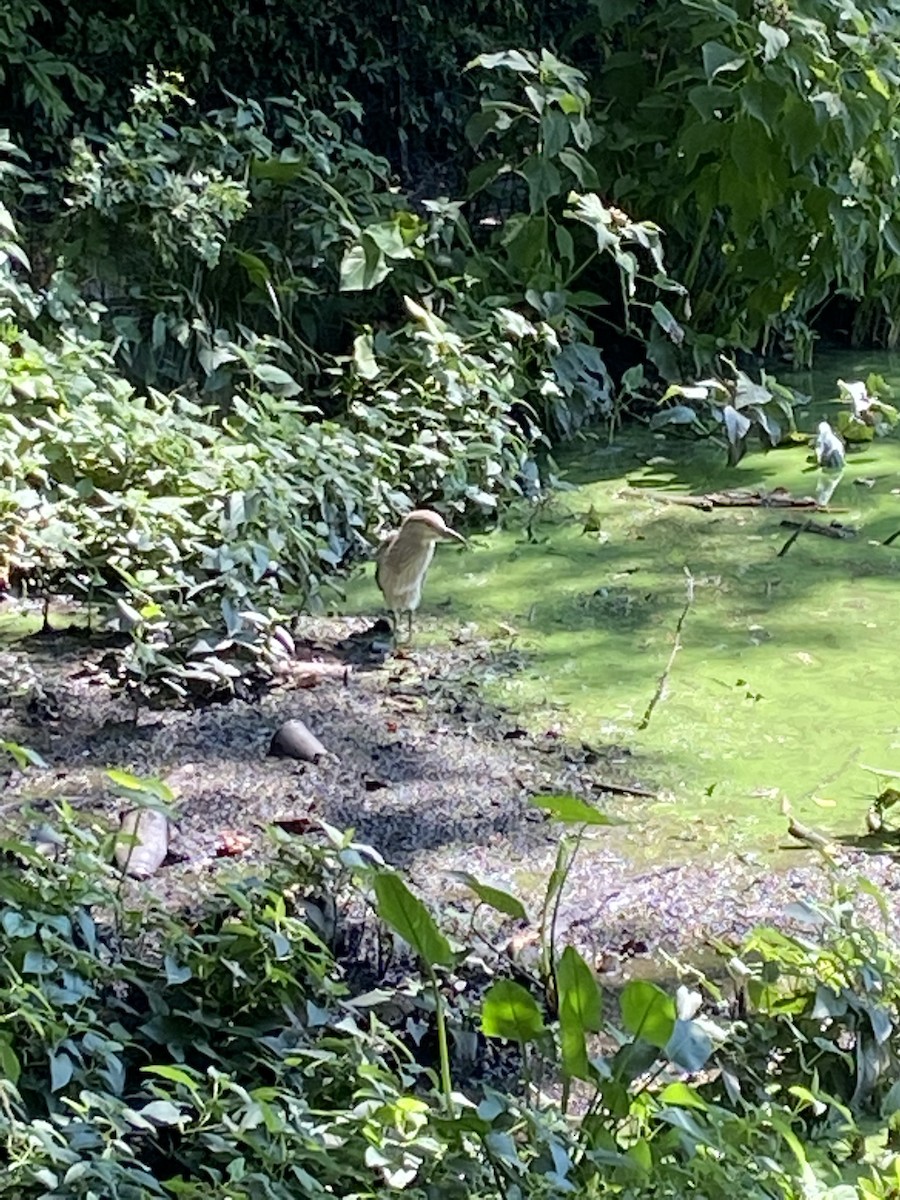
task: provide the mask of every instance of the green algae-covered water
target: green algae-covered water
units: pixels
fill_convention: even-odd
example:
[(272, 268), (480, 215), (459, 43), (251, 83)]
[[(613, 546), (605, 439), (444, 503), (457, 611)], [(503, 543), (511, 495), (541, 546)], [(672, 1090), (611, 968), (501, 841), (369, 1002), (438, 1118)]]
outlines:
[[(881, 543), (900, 528), (900, 431), (852, 452), (831, 502), (831, 518), (859, 529), (853, 541), (802, 534), (781, 558), (778, 553), (792, 532), (781, 520), (804, 518), (801, 511), (722, 507), (709, 513), (654, 500), (654, 492), (693, 494), (725, 489), (785, 487), (796, 495), (814, 494), (819, 476), (805, 445), (766, 453), (753, 449), (736, 469), (726, 467), (721, 446), (675, 437), (632, 432), (610, 447), (602, 440), (582, 442), (559, 461), (563, 476), (571, 485), (533, 526), (533, 542), (519, 529), (475, 538), (465, 552), (440, 548), (428, 579), (423, 613), (437, 618), (443, 631), (469, 623), (524, 652), (526, 665), (514, 676), (489, 685), (536, 729), (553, 725), (592, 743), (629, 747), (636, 777), (658, 789), (659, 800), (636, 799), (630, 807), (651, 844), (713, 853), (718, 846), (767, 848), (784, 839), (786, 805), (797, 819), (842, 836), (865, 833), (865, 812), (882, 783), (861, 766), (900, 770), (900, 648), (896, 634), (900, 592), (900, 538), (889, 547)], [(900, 356), (820, 356), (814, 373), (782, 378), (813, 397), (811, 408), (797, 411), (798, 428), (806, 432), (838, 409), (836, 379), (862, 379), (877, 370), (900, 392)], [(639, 726), (673, 649), (675, 631), (686, 600), (686, 568), (694, 578), (694, 595), (663, 696), (644, 730)], [(350, 597), (354, 611), (378, 611), (380, 601), (370, 574)]]

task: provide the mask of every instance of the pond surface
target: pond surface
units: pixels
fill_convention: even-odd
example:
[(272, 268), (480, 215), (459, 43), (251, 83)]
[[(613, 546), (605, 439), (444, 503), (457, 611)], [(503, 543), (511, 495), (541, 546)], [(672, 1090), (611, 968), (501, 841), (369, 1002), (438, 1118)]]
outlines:
[[(851, 452), (826, 517), (858, 529), (852, 541), (802, 534), (781, 558), (778, 553), (792, 533), (781, 521), (804, 518), (803, 512), (742, 507), (700, 511), (654, 500), (654, 492), (696, 494), (723, 489), (787, 487), (796, 496), (814, 494), (820, 477), (806, 445), (766, 453), (753, 448), (737, 468), (727, 468), (722, 446), (638, 431), (607, 447), (604, 440), (584, 442), (559, 462), (564, 478), (575, 487), (561, 494), (533, 526), (533, 541), (520, 529), (474, 538), (468, 550), (439, 549), (428, 579), (423, 613), (436, 618), (445, 633), (468, 622), (525, 653), (523, 670), (488, 684), (498, 698), (521, 711), (531, 727), (557, 727), (593, 744), (626, 746), (634, 757), (635, 776), (658, 791), (659, 799), (628, 802), (639, 842), (651, 858), (713, 854), (721, 847), (770, 851), (785, 840), (786, 812), (824, 831), (846, 836), (864, 835), (866, 809), (885, 783), (862, 768), (900, 769), (900, 659), (896, 622), (900, 592), (900, 542), (881, 544), (900, 528), (900, 432)], [(814, 372), (780, 377), (814, 398), (811, 406), (797, 411), (798, 430), (813, 432), (819, 419), (838, 411), (836, 379), (862, 379), (877, 370), (900, 392), (900, 355), (821, 354)], [(647, 728), (639, 728), (668, 662), (687, 595), (686, 570), (694, 577), (694, 598), (682, 622), (681, 646)], [(370, 573), (348, 601), (355, 611), (378, 611), (380, 600)]]

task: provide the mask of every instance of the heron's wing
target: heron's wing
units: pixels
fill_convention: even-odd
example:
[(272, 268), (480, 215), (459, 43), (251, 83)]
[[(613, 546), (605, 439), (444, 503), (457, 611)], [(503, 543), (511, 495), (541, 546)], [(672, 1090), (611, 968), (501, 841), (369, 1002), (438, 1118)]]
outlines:
[(383, 590), (381, 577), (382, 567), (386, 560), (398, 537), (398, 533), (394, 532), (382, 539), (375, 552), (376, 570), (375, 576), (377, 585)]

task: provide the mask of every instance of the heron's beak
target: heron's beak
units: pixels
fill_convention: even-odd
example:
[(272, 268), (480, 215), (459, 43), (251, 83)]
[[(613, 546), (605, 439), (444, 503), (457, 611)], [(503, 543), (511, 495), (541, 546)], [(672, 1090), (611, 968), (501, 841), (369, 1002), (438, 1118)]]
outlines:
[(467, 545), (466, 539), (460, 534), (452, 529), (448, 527), (444, 530), (443, 537), (455, 540), (464, 545)]

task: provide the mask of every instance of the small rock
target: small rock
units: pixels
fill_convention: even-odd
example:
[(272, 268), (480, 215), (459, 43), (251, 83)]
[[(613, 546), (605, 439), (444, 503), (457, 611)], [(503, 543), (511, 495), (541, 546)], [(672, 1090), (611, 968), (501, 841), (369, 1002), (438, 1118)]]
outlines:
[[(169, 824), (166, 815), (157, 809), (132, 809), (122, 816), (120, 824), (120, 835), (117, 839), (114, 852), (116, 860), (123, 872), (134, 878), (147, 878), (155, 873), (168, 854)], [(131, 841), (132, 836), (137, 839), (136, 843)]]
[(287, 757), (315, 763), (321, 758), (329, 755), (322, 744), (300, 719), (291, 719), (283, 723), (273, 736), (268, 754), (275, 757)]

